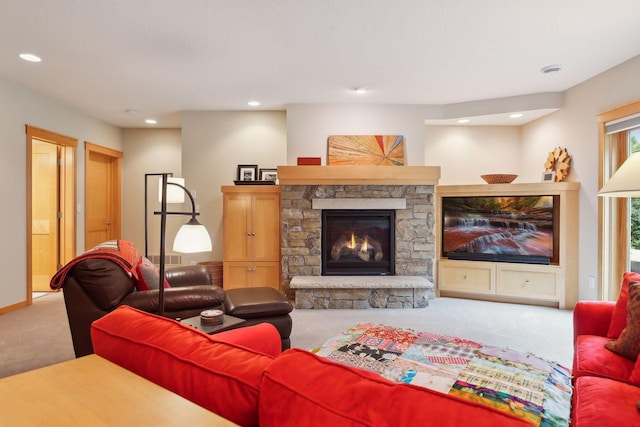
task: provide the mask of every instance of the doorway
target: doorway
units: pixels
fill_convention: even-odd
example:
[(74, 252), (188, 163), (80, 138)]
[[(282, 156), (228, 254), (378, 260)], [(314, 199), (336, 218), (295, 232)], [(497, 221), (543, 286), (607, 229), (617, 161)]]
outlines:
[(118, 151), (85, 142), (85, 240), (85, 251), (90, 249), (108, 240), (120, 239), (121, 233), (121, 163), (122, 153)]
[(72, 259), (75, 253), (75, 217), (74, 213), (75, 197), (75, 149), (77, 145), (76, 139), (32, 126), (26, 124), (27, 144), (27, 296), (27, 306), (33, 303), (33, 292), (51, 291), (49, 281), (61, 265)]

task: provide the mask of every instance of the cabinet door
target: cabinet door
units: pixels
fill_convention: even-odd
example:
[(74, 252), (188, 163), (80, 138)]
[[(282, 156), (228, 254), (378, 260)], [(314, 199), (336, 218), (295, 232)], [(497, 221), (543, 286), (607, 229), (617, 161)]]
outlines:
[(257, 193), (252, 197), (251, 228), (250, 232), (251, 258), (252, 261), (278, 261), (280, 250), (279, 216), (280, 208), (280, 194)]
[(498, 294), (503, 295), (526, 297), (540, 299), (559, 300), (556, 276), (556, 267), (550, 267), (522, 266), (510, 265), (508, 266), (500, 266), (497, 271), (498, 287)]
[(469, 292), (487, 294), (495, 294), (495, 279), (494, 275), (495, 269), (494, 265), (474, 262), (440, 262), (439, 267), (439, 275), (438, 288), (441, 290), (446, 290), (462, 292)]
[(271, 287), (278, 290), (280, 289), (280, 262), (260, 262), (256, 263), (244, 262), (225, 262), (223, 268), (223, 283), (224, 289), (230, 289), (252, 287)]
[(223, 214), (224, 230), (223, 234), (224, 254), (224, 261), (250, 261), (250, 249), (251, 217), (251, 205), (252, 199), (250, 194), (243, 194), (232, 193), (224, 195)]
[(223, 287), (225, 290), (239, 288), (245, 288), (250, 286), (250, 267), (248, 262), (223, 262)]
[(250, 273), (251, 279), (251, 287), (270, 287), (280, 290), (280, 262), (261, 262), (259, 263), (253, 263), (252, 270)]

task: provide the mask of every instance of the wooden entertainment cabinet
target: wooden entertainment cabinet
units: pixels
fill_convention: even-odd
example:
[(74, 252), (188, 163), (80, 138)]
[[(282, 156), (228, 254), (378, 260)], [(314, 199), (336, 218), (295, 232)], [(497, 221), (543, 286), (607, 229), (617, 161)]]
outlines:
[(280, 201), (281, 187), (276, 185), (240, 185), (236, 186), (222, 186), (223, 200), (223, 285), (225, 289), (266, 286), (279, 290), (281, 273), (280, 256)]
[[(562, 182), (556, 183), (501, 184), (436, 186), (436, 249), (437, 269), (436, 280), (437, 294), (441, 296), (464, 297), (497, 301), (526, 303), (551, 306), (563, 309), (572, 309), (578, 299), (578, 228), (579, 182)], [(548, 265), (542, 265), (522, 263), (455, 260), (449, 259), (442, 255), (442, 226), (441, 209), (443, 197), (485, 196), (533, 196), (544, 195), (559, 196), (560, 205), (558, 215), (558, 260)]]

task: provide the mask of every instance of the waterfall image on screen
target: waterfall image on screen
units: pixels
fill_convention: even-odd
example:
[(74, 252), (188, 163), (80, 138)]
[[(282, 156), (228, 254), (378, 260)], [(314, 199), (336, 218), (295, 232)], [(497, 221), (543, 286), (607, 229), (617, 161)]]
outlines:
[(497, 258), (503, 257), (506, 261), (509, 257), (534, 257), (549, 258), (553, 257), (554, 227), (554, 196), (510, 196), (508, 197), (446, 197), (442, 199), (443, 253), (450, 257), (454, 256), (471, 259), (476, 253), (479, 258), (489, 256)]

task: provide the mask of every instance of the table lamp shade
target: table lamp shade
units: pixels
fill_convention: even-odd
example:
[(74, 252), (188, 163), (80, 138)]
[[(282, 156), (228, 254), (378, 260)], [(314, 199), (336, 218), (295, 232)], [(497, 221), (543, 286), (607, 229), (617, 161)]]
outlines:
[(640, 197), (640, 152), (635, 152), (625, 160), (625, 161), (599, 191), (597, 196), (622, 197)]

